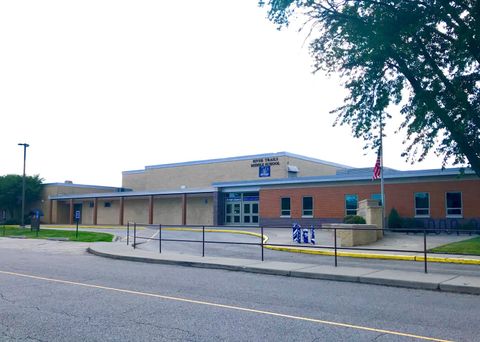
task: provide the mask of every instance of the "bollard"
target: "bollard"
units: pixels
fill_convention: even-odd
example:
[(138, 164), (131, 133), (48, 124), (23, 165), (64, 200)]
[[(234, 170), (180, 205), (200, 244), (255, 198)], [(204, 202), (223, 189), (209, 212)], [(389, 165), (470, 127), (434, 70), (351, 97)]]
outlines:
[(159, 224), (159, 252), (161, 255), (162, 251), (162, 226), (163, 225)]
[(307, 228), (303, 228), (302, 230), (302, 234), (303, 242), (304, 243), (308, 244), (309, 242), (309, 237), (308, 230)]
[(131, 222), (127, 222), (127, 247), (129, 244), (129, 223)]
[(427, 248), (426, 233), (426, 229), (424, 229), (424, 273), (427, 273)]
[(338, 229), (334, 228), (334, 246), (335, 262), (335, 267), (337, 267), (337, 230)]
[(134, 222), (134, 238), (133, 247), (135, 250), (136, 246), (136, 222)]
[(205, 255), (205, 226), (202, 226), (202, 257), (206, 256)]
[(261, 260), (264, 261), (264, 255), (263, 240), (263, 235), (264, 237), (263, 230), (263, 226), (261, 226)]
[(311, 225), (310, 232), (311, 235), (310, 240), (311, 244), (315, 245), (316, 243), (315, 234), (315, 230), (314, 225)]

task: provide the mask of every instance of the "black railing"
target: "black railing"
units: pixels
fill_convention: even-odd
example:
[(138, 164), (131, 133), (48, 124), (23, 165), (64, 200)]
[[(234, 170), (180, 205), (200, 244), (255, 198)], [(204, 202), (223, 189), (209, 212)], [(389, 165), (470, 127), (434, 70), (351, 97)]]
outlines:
[[(386, 252), (403, 253), (413, 253), (423, 255), (424, 268), (424, 272), (428, 273), (428, 255), (443, 254), (448, 253), (439, 253), (427, 250), (427, 238), (430, 233), (438, 234), (435, 230), (425, 228), (419, 229), (415, 229), (416, 233), (423, 233), (423, 249), (404, 249), (364, 247), (360, 246), (346, 247), (339, 246), (338, 241), (338, 231), (352, 230), (353, 231), (382, 231), (387, 234), (389, 231), (376, 228), (357, 228), (341, 227), (315, 228), (316, 232), (329, 231), (333, 231), (333, 245), (321, 245), (304, 243), (298, 244), (274, 243), (264, 241), (269, 238), (264, 234), (265, 229), (272, 230), (279, 229), (292, 231), (292, 227), (274, 227), (228, 226), (186, 225), (164, 225), (138, 224), (135, 222), (128, 222), (126, 235), (127, 245), (130, 245), (130, 238), (133, 237), (133, 243), (131, 244), (134, 249), (139, 245), (148, 241), (158, 241), (158, 251), (162, 254), (162, 242), (202, 243), (202, 257), (205, 257), (205, 245), (210, 244), (237, 245), (252, 246), (258, 246), (261, 251), (261, 260), (264, 261), (264, 249), (270, 247), (278, 247), (297, 248), (299, 247), (314, 250), (333, 250), (334, 262), (336, 268), (338, 265), (338, 252), (343, 250), (356, 251)], [(237, 231), (243, 235), (247, 229), (249, 234), (260, 237), (260, 242), (226, 241), (211, 240), (207, 239), (205, 233), (223, 232), (227, 230)], [(162, 232), (169, 231), (187, 230), (193, 232), (201, 233), (201, 239), (173, 238), (168, 238), (162, 237)], [(138, 228), (145, 229), (156, 232), (151, 236), (142, 236), (138, 234)], [(479, 229), (471, 230), (472, 229), (463, 230), (457, 229), (458, 234), (480, 234)], [(479, 256), (475, 254), (461, 254), (465, 256)], [(137, 240), (144, 240), (138, 243)], [(303, 229), (312, 229), (312, 227)]]

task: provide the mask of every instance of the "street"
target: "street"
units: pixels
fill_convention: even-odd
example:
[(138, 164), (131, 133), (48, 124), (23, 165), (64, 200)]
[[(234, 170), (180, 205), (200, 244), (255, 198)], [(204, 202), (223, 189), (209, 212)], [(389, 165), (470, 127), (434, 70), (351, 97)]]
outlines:
[(0, 340), (11, 341), (203, 341), (387, 341), (443, 340), (466, 341), (478, 341), (478, 318), (479, 296), (457, 294), (350, 283), (303, 279), (217, 270), (139, 263), (106, 259), (87, 254), (84, 250), (85, 244), (45, 242), (42, 249), (34, 250), (2, 246), (0, 250)]

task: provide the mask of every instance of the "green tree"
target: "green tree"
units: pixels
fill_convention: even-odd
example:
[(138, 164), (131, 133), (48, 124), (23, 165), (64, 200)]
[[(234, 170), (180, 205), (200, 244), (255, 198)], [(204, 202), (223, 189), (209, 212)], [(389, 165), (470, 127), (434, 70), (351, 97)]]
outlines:
[[(0, 208), (7, 210), (12, 218), (16, 219), (20, 218), (22, 194), (22, 176), (18, 175), (8, 175), (4, 176), (0, 176)], [(43, 179), (40, 178), (38, 174), (34, 176), (27, 176), (25, 180), (25, 207), (27, 208), (40, 199), (42, 188), (42, 183)]]
[(406, 149), (402, 155), (412, 162), (423, 160), (430, 149), (444, 158), (443, 167), (450, 158), (454, 164), (467, 163), (480, 177), (480, 3), (476, 0), (269, 0), (267, 4), (268, 18), (280, 28), (288, 25), (290, 19), (297, 14), (306, 17), (305, 24), (309, 30), (310, 50), (314, 60), (314, 70), (340, 74), (348, 93), (343, 105), (331, 112), (337, 115), (336, 124), (350, 124), (354, 136), (366, 139), (366, 148), (379, 146), (378, 128), (389, 116), (383, 112), (389, 104), (401, 105), (402, 122), (399, 128), (406, 131)]

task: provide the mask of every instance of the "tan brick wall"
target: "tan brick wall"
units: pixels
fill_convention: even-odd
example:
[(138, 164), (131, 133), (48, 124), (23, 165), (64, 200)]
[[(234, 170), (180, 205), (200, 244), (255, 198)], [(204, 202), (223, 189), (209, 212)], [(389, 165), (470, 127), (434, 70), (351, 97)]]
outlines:
[[(240, 161), (220, 163), (173, 167), (169, 168), (149, 169), (145, 171), (146, 182), (146, 189), (152, 190), (157, 189), (178, 189), (182, 186), (189, 188), (210, 188), (213, 182), (218, 182), (240, 180), (249, 180), (258, 179), (258, 167), (251, 167), (252, 160), (246, 160)], [(271, 166), (271, 178), (282, 178), (286, 177), (285, 164), (280, 162), (281, 165)]]
[[(182, 224), (182, 199), (178, 197), (165, 197), (161, 198), (154, 198), (153, 217), (153, 223), (156, 224), (168, 225), (169, 224), (174, 225), (178, 225)], [(145, 209), (148, 217), (148, 206)]]
[(187, 224), (196, 225), (213, 225), (213, 217), (214, 213), (213, 206), (213, 196), (201, 196), (199, 197), (187, 197)]
[(129, 220), (131, 222), (148, 223), (148, 207), (149, 203), (148, 199), (144, 198), (125, 198), (124, 205), (124, 221), (125, 225)]
[(288, 178), (288, 173), (287, 168), (288, 164), (299, 167), (298, 177), (311, 176), (330, 175), (334, 174), (338, 168), (330, 165), (304, 160), (299, 158), (284, 156), (279, 156), (274, 160), (265, 158), (242, 160), (200, 164), (153, 168), (148, 168), (142, 173), (134, 173), (124, 172), (122, 175), (122, 186), (136, 190), (155, 190), (178, 189), (182, 186), (189, 188), (208, 188), (215, 182), (221, 182), (251, 180), (259, 179), (259, 169), (258, 164), (265, 163), (271, 163), (271, 174), (270, 178)]
[[(69, 211), (67, 205), (68, 201), (61, 201), (62, 205), (58, 206), (57, 201), (53, 201), (52, 216), (52, 222), (49, 222), (50, 201), (47, 199), (50, 196), (78, 194), (101, 193), (112, 192), (114, 188), (96, 187), (84, 187), (67, 184), (62, 185), (54, 184), (45, 184), (42, 189), (41, 200), (32, 206), (34, 208), (39, 208), (43, 211), (44, 215), (41, 221), (43, 223), (69, 223)], [(83, 203), (82, 207), (82, 211), (88, 207), (88, 201), (75, 201), (75, 203)], [(82, 223), (84, 222), (82, 212)], [(87, 217), (85, 222), (89, 222)]]
[(141, 172), (143, 173), (122, 173), (122, 187), (125, 188), (132, 189), (136, 191), (142, 191), (146, 190), (146, 178), (145, 173)]
[[(101, 225), (104, 224), (112, 224), (114, 225), (119, 224), (120, 204), (120, 199), (98, 199), (97, 218), (97, 224)], [(111, 206), (109, 207), (105, 207), (105, 202), (109, 202)]]
[[(331, 166), (333, 165), (322, 164), (297, 158), (286, 158), (287, 162), (291, 165), (297, 166), (299, 170), (297, 174), (298, 177), (318, 176), (327, 175), (335, 175), (339, 167)], [(287, 177), (288, 173), (284, 176)]]

